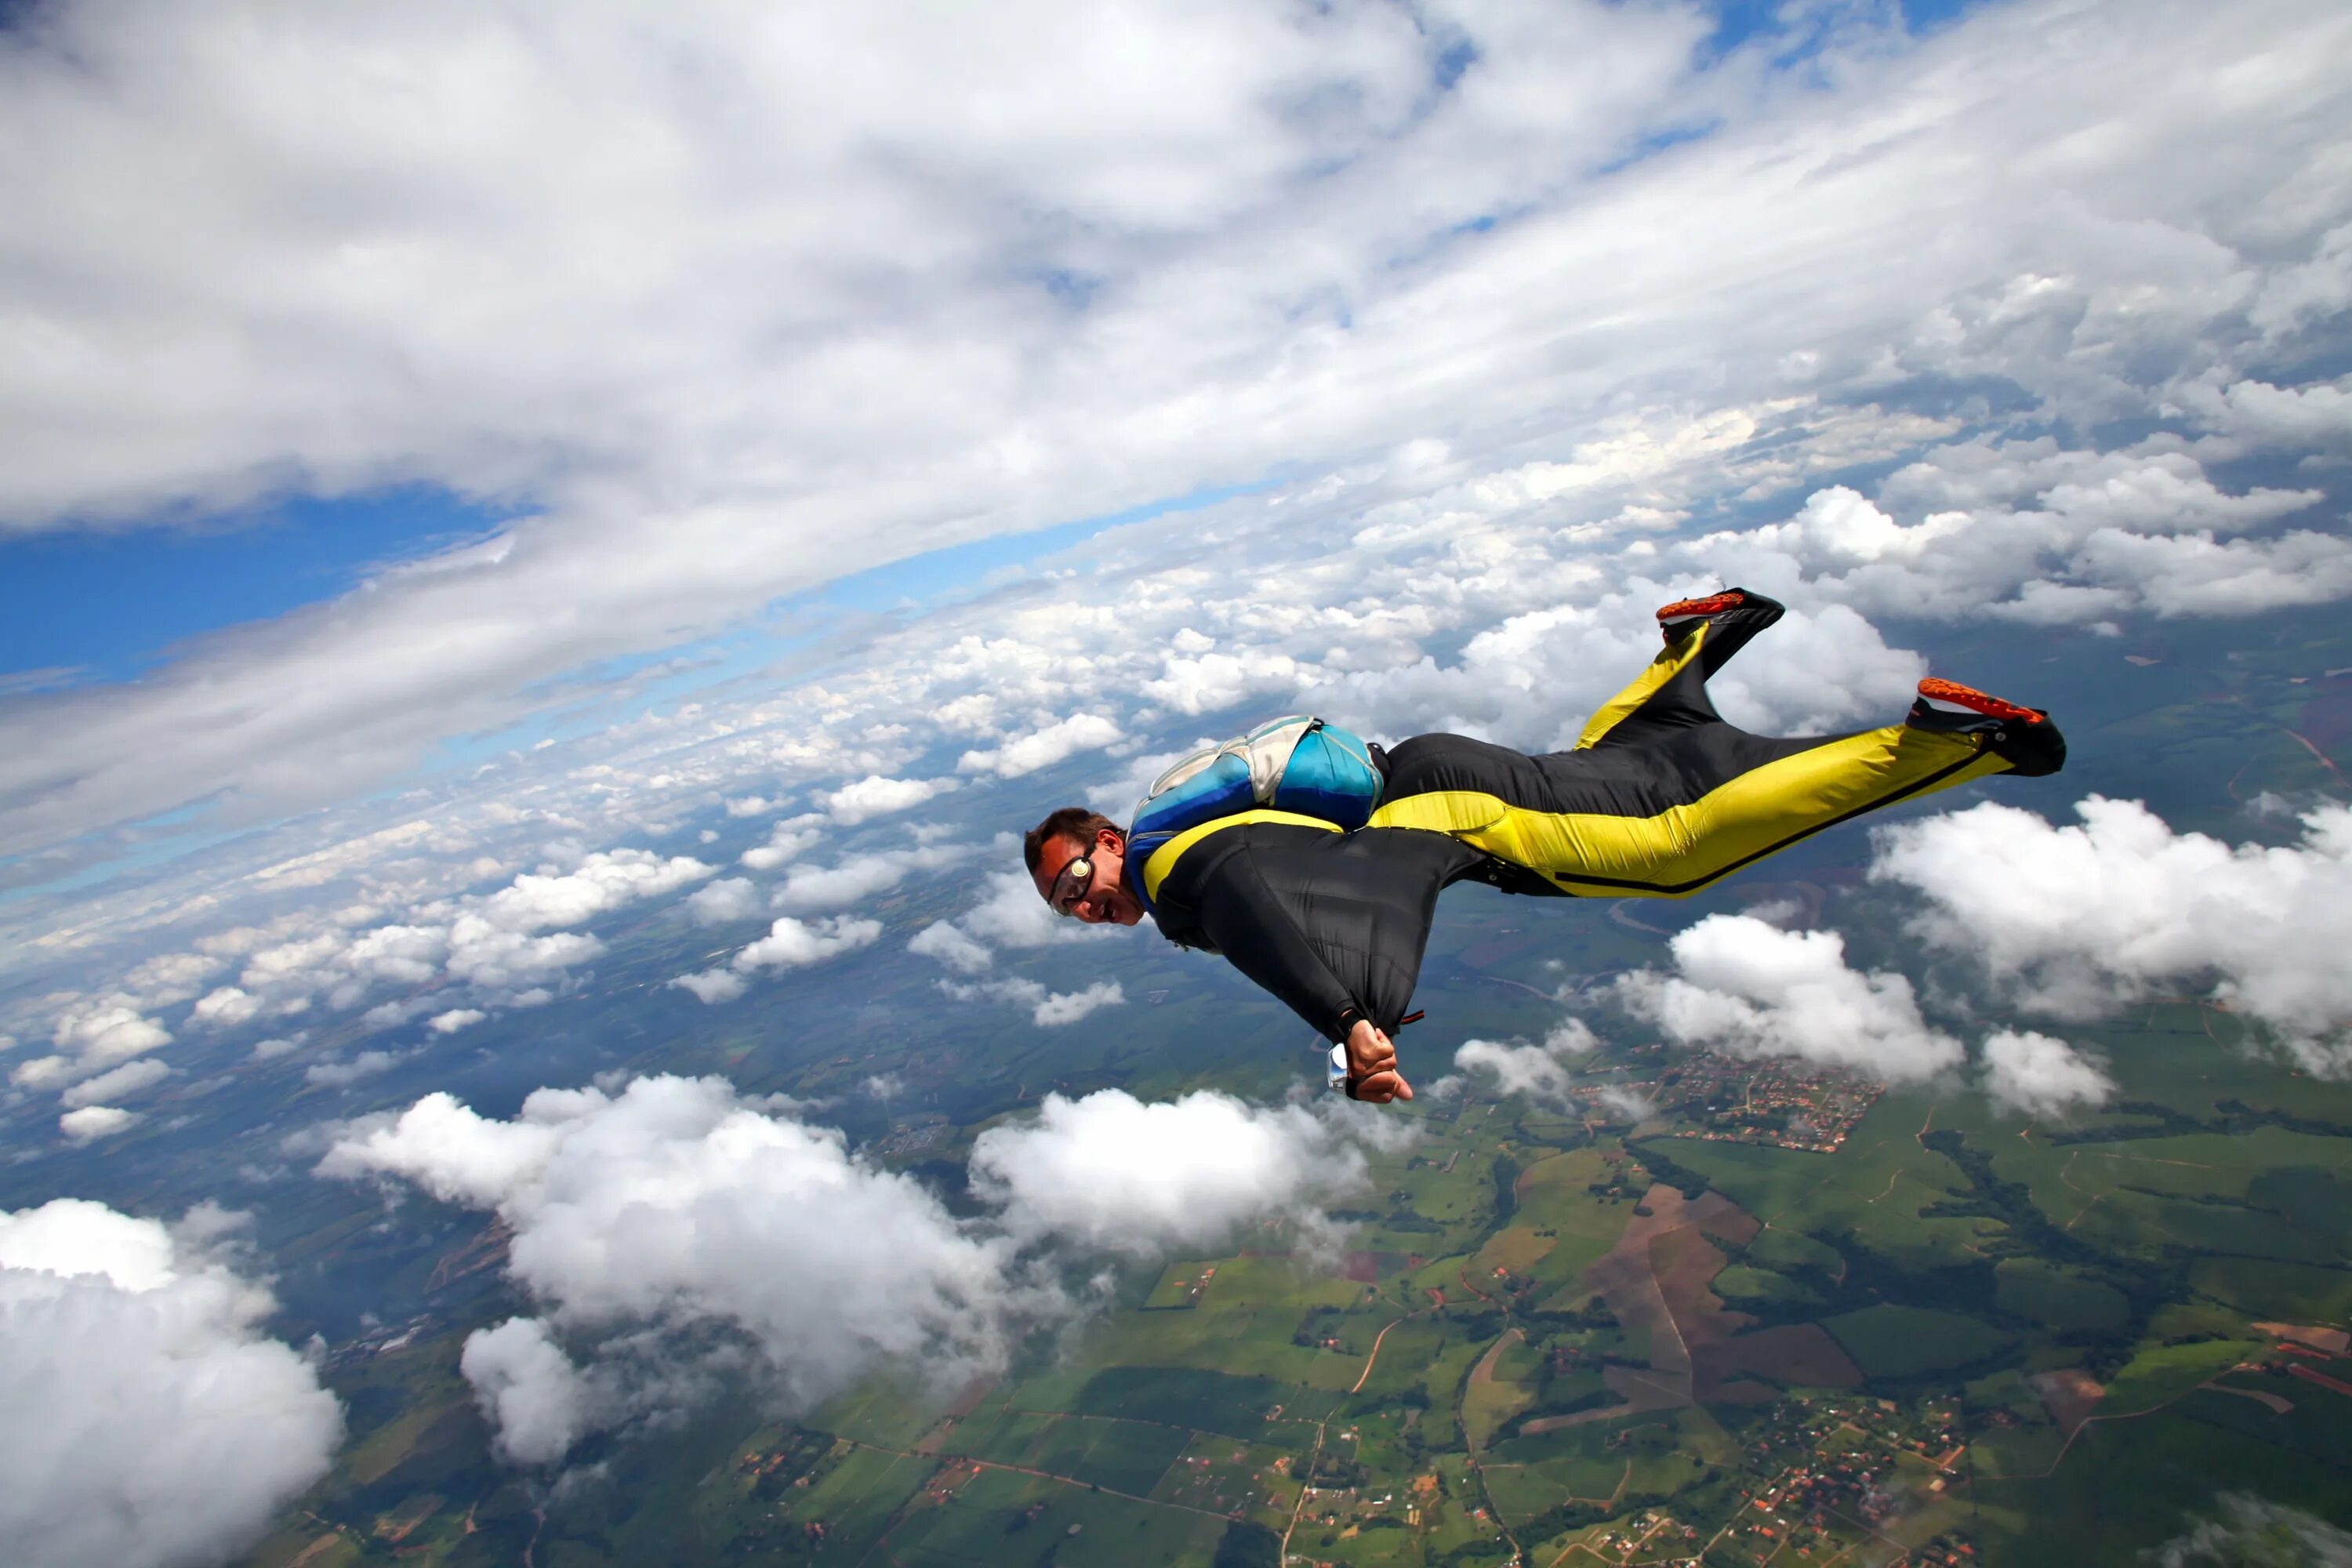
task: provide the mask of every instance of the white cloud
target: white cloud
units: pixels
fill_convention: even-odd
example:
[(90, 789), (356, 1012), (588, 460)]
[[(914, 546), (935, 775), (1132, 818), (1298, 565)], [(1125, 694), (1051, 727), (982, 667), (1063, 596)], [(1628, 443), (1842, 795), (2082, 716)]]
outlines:
[(95, 1106), (140, 1092), (173, 1076), (173, 1068), (152, 1058), (141, 1058), (71, 1086), (61, 1095), (61, 1102), (69, 1109)]
[(822, 795), (821, 802), (834, 821), (844, 826), (852, 826), (882, 816), (895, 814), (959, 788), (960, 781), (950, 778), (918, 780), (870, 775)]
[(1103, 1007), (1124, 1005), (1126, 999), (1122, 986), (1116, 981), (1094, 982), (1076, 993), (1053, 993), (1042, 983), (1022, 976), (969, 984), (945, 980), (937, 983), (943, 993), (959, 1001), (992, 1000), (1030, 1008), (1034, 1023), (1041, 1026), (1061, 1026), (1078, 1022)]
[[(465, 1367), (509, 1451), (526, 1460), (549, 1461), (589, 1425), (608, 1425), (669, 1400), (696, 1357), (686, 1339), (715, 1328), (740, 1341), (751, 1372), (793, 1409), (805, 1408), (881, 1365), (952, 1374), (1003, 1364), (1007, 1323), (1024, 1300), (1003, 1245), (969, 1233), (919, 1184), (852, 1158), (838, 1134), (744, 1104), (722, 1080), (649, 1077), (612, 1096), (596, 1089), (537, 1091), (513, 1122), (486, 1121), (446, 1096), (430, 1096), (390, 1124), (337, 1143), (320, 1168), (331, 1175), (388, 1174), (414, 1181), (445, 1200), (496, 1211), (514, 1230), (509, 1271), (541, 1310), (541, 1327), (478, 1331), (468, 1342)], [(579, 1369), (550, 1335), (581, 1346), (608, 1391), (591, 1399)], [(674, 1333), (654, 1355), (644, 1331)]]
[(2115, 1082), (2095, 1064), (2065, 1042), (2036, 1032), (2001, 1031), (1986, 1039), (1982, 1051), (1986, 1091), (1995, 1103), (2032, 1117), (2057, 1118), (2079, 1109), (2095, 1109), (2109, 1101), (2117, 1090)]
[(950, 921), (940, 921), (926, 926), (908, 942), (908, 952), (933, 959), (959, 973), (972, 975), (987, 973), (994, 965), (993, 951)]
[(600, 1399), (541, 1319), (515, 1318), (469, 1334), (461, 1353), (460, 1371), (471, 1385), (492, 1431), (494, 1447), (501, 1458), (522, 1465), (547, 1465), (558, 1461), (599, 1419), (626, 1412), (599, 1408)]
[(2142, 1553), (2157, 1568), (2234, 1568), (2240, 1564), (2296, 1564), (2300, 1568), (2352, 1568), (2352, 1533), (2315, 1514), (2242, 1492), (2224, 1492), (2217, 1498), (2220, 1518), (2197, 1518), (2186, 1532)]
[(752, 1380), (786, 1410), (804, 1409), (883, 1366), (959, 1387), (977, 1372), (999, 1370), (1023, 1331), (1067, 1320), (1084, 1302), (1056, 1281), (1066, 1272), (1088, 1276), (1101, 1255), (1226, 1244), (1243, 1227), (1281, 1220), (1319, 1237), (1319, 1205), (1361, 1184), (1361, 1143), (1397, 1133), (1343, 1107), (1255, 1107), (1214, 1092), (1148, 1106), (1119, 1091), (1046, 1099), (1034, 1119), (989, 1128), (975, 1145), (971, 1170), (988, 1213), (958, 1220), (921, 1184), (852, 1156), (839, 1132), (797, 1121), (797, 1106), (740, 1098), (723, 1079), (640, 1078), (617, 1091), (539, 1089), (512, 1121), (488, 1121), (444, 1093), (342, 1132), (317, 1169), (339, 1179), (399, 1178), (446, 1202), (495, 1212), (514, 1229), (508, 1269), (539, 1310), (470, 1336), (462, 1363), (507, 1456), (521, 1463), (553, 1463), (581, 1436)]
[(11, 1081), (26, 1088), (47, 1088), (98, 1073), (170, 1043), (172, 1037), (156, 1020), (141, 1016), (131, 1000), (117, 994), (70, 1004), (57, 1017), (51, 1038), (58, 1053), (20, 1063), (11, 1073)]
[[(1496, 1093), (1520, 1094), (1565, 1108), (1571, 1102), (1570, 1058), (1591, 1052), (1597, 1044), (1589, 1027), (1580, 1019), (1569, 1018), (1552, 1029), (1539, 1044), (1511, 1044), (1475, 1039), (1466, 1040), (1454, 1053), (1454, 1070), (1465, 1078), (1491, 1079)], [(1449, 1079), (1431, 1087), (1433, 1092), (1453, 1090), (1458, 1080)]]
[(880, 937), (882, 927), (879, 921), (840, 915), (808, 923), (788, 916), (773, 921), (769, 935), (739, 950), (730, 963), (739, 973), (812, 964), (843, 952), (871, 944)]
[(730, 817), (746, 817), (764, 815), (781, 808), (782, 802), (755, 795), (727, 799), (723, 805)]
[(1652, 1100), (1633, 1089), (1621, 1086), (1610, 1085), (1599, 1089), (1594, 1095), (1595, 1107), (1613, 1119), (1637, 1124), (1656, 1115), (1656, 1105)]
[(235, 985), (216, 989), (199, 999), (191, 1009), (191, 1019), (218, 1027), (232, 1027), (248, 1022), (260, 1013), (262, 1005), (261, 999)]
[(450, 1035), (482, 1021), (488, 1016), (478, 1009), (458, 1008), (435, 1015), (427, 1020), (426, 1027), (436, 1034)]
[(1887, 1082), (1910, 1083), (1933, 1079), (1963, 1060), (1960, 1043), (1924, 1022), (1909, 981), (1899, 973), (1855, 972), (1845, 963), (1843, 938), (1831, 931), (1785, 931), (1750, 915), (1709, 915), (1671, 939), (1675, 973), (1641, 970), (1619, 979), (1618, 998), (1634, 1015), (1655, 1024), (1673, 1042), (1748, 1057), (1784, 1057), (1856, 1071)]
[(761, 912), (762, 902), (754, 885), (746, 878), (729, 878), (709, 883), (684, 900), (689, 914), (698, 925), (721, 924), (750, 919)]
[(193, 1215), (181, 1235), (84, 1200), (58, 1199), (37, 1208), (0, 1213), (0, 1311), (9, 1329), (0, 1339), (0, 1408), (40, 1416), (0, 1423), (0, 1533), (23, 1568), (151, 1568), (225, 1559), (260, 1537), (277, 1510), (323, 1473), (342, 1433), (340, 1408), (299, 1354), (257, 1331), (273, 1306), (269, 1295), (209, 1256), (197, 1238), (218, 1228), (217, 1216)]
[(304, 1079), (306, 1083), (316, 1087), (346, 1088), (370, 1078), (379, 1076), (404, 1059), (406, 1054), (371, 1048), (359, 1053), (346, 1061), (319, 1063), (305, 1068)]
[(905, 850), (877, 851), (850, 856), (833, 867), (795, 866), (771, 897), (773, 909), (806, 914), (857, 904), (898, 886), (912, 872), (945, 868), (968, 857), (969, 852), (947, 845)]
[(706, 1005), (717, 1005), (739, 999), (748, 989), (747, 984), (739, 974), (724, 969), (713, 969), (677, 976), (667, 982), (670, 985), (687, 990)]
[(742, 853), (739, 858), (742, 864), (753, 870), (771, 870), (795, 858), (824, 837), (822, 816), (808, 814), (783, 820), (774, 826), (767, 841)]
[(1117, 981), (1094, 982), (1078, 992), (1052, 994), (1033, 1006), (1033, 1019), (1040, 1026), (1059, 1026), (1079, 1022), (1104, 1007), (1125, 1005), (1126, 999), (1122, 985)]
[(601, 955), (604, 944), (593, 936), (567, 931), (534, 936), (499, 927), (475, 914), (462, 914), (451, 924), (447, 973), (486, 993), (496, 994), (523, 989), (554, 978)]
[(272, 1037), (257, 1042), (250, 1051), (251, 1058), (257, 1061), (271, 1060), (288, 1055), (299, 1048), (301, 1042), (298, 1038)]
[(2343, 1071), (2352, 1061), (2343, 1031), (2352, 1020), (2352, 976), (2342, 958), (2352, 947), (2352, 909), (2339, 894), (2352, 880), (2352, 808), (2328, 804), (2305, 816), (2302, 842), (2290, 847), (2231, 846), (2200, 833), (2177, 834), (2141, 803), (2091, 796), (2074, 805), (2078, 823), (2059, 827), (2031, 812), (1992, 803), (1877, 831), (1872, 878), (1915, 887), (1929, 903), (1917, 926), (1927, 939), (1988, 969), (2022, 1005), (2063, 1018), (2094, 1018), (2126, 1003), (2194, 986), (2274, 1030), (2298, 1058), (2315, 1070)]
[(590, 855), (572, 871), (559, 874), (549, 870), (518, 876), (510, 886), (489, 897), (478, 909), (482, 918), (501, 930), (520, 932), (574, 926), (630, 902), (671, 891), (686, 883), (712, 874), (714, 868), (687, 857), (663, 859), (648, 851), (623, 849)]
[(100, 1105), (89, 1105), (65, 1112), (58, 1119), (58, 1130), (72, 1143), (84, 1144), (124, 1131), (142, 1120), (141, 1115), (118, 1107)]
[(1344, 1122), (1297, 1105), (1258, 1107), (1214, 1091), (1195, 1092), (1172, 1102), (1146, 1103), (1114, 1089), (1073, 1100), (1049, 1093), (1034, 1121), (991, 1127), (977, 1137), (969, 1163), (973, 1190), (1002, 1211), (1017, 1232), (1061, 1235), (1098, 1249), (1145, 1254), (1211, 1244), (1260, 1220), (1280, 1216), (1305, 1221), (1326, 1201), (1361, 1184), (1364, 1164)]
[(1119, 726), (1108, 718), (1088, 713), (1077, 713), (1020, 736), (995, 749), (966, 751), (958, 761), (958, 772), (987, 773), (1008, 779), (1024, 776), (1065, 761), (1084, 751), (1097, 750), (1115, 743), (1124, 737)]

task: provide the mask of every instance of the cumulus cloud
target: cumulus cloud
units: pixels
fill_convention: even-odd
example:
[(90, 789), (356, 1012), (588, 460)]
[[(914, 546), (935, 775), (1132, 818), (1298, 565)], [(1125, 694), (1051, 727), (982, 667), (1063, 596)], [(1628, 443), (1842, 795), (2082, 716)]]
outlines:
[(995, 964), (992, 951), (951, 922), (943, 921), (927, 925), (908, 942), (908, 952), (933, 959), (959, 973), (970, 975), (985, 973)]
[(880, 921), (840, 915), (807, 923), (788, 916), (773, 921), (769, 934), (740, 950), (731, 962), (737, 972), (749, 973), (763, 969), (804, 966), (874, 942), (882, 934)]
[(173, 1037), (158, 1022), (139, 1013), (135, 999), (115, 994), (70, 1003), (58, 1014), (50, 1033), (56, 1053), (22, 1062), (12, 1070), (10, 1080), (22, 1087), (39, 1089), (61, 1085), (100, 1072), (170, 1043)]
[(1362, 1181), (1361, 1142), (1379, 1130), (1332, 1108), (1257, 1107), (1213, 1092), (1148, 1106), (1119, 1091), (1046, 1099), (1034, 1119), (990, 1128), (974, 1146), (973, 1180), (987, 1212), (959, 1220), (919, 1183), (853, 1156), (838, 1131), (803, 1123), (790, 1103), (740, 1098), (723, 1079), (640, 1078), (620, 1089), (537, 1090), (510, 1122), (487, 1120), (444, 1093), (340, 1134), (318, 1168), (332, 1178), (398, 1178), (451, 1204), (496, 1212), (513, 1230), (508, 1269), (538, 1310), (470, 1336), (461, 1363), (507, 1457), (522, 1463), (552, 1463), (581, 1436), (707, 1395), (716, 1378), (751, 1379), (782, 1411), (800, 1410), (883, 1368), (952, 1384), (1002, 1365), (1020, 1333), (1081, 1310), (1088, 1292), (1066, 1287), (1103, 1258), (1223, 1244), (1241, 1228), (1276, 1219), (1317, 1230), (1320, 1205)]
[(173, 1076), (173, 1068), (152, 1058), (141, 1058), (71, 1086), (61, 1095), (61, 1102), (69, 1109), (99, 1105), (140, 1092)]
[(833, 867), (795, 866), (772, 897), (772, 908), (799, 913), (814, 912), (857, 904), (896, 887), (912, 873), (951, 866), (969, 853), (948, 845), (911, 849), (877, 851), (849, 857)]
[(1991, 803), (1876, 831), (1873, 879), (1915, 888), (1928, 902), (1916, 925), (1925, 938), (1989, 971), (2021, 1005), (2063, 1018), (2094, 1018), (2126, 1003), (2193, 988), (2268, 1026), (2306, 1067), (2333, 1073), (2352, 1066), (2344, 1031), (2352, 1019), (2352, 976), (2341, 958), (2352, 946), (2352, 912), (2340, 892), (2352, 879), (2352, 808), (2330, 803), (2304, 816), (2301, 842), (2288, 847), (2231, 846), (2200, 833), (2178, 834), (2141, 803), (2091, 796), (2074, 805), (2075, 823), (2059, 826), (2027, 810)]
[(1847, 966), (1843, 937), (1829, 931), (1786, 931), (1749, 915), (1712, 915), (1676, 934), (1670, 942), (1674, 971), (1642, 970), (1619, 979), (1615, 994), (1631, 1013), (1655, 1025), (1674, 1042), (1744, 1057), (1780, 1057), (1853, 1070), (1892, 1083), (1923, 1082), (1958, 1065), (1964, 1056), (1958, 1041), (1926, 1024), (1908, 979), (1897, 973), (1856, 971)]
[(822, 803), (834, 822), (849, 826), (882, 816), (896, 814), (960, 787), (960, 781), (950, 778), (921, 780), (869, 775), (823, 795)]
[(1265, 1217), (1311, 1215), (1323, 1202), (1359, 1186), (1365, 1176), (1362, 1156), (1343, 1122), (1297, 1104), (1261, 1108), (1211, 1090), (1190, 1094), (1171, 1102), (1144, 1103), (1120, 1091), (1106, 1089), (1075, 1100), (1049, 1093), (1034, 1121), (989, 1128), (975, 1142), (970, 1163), (973, 1188), (1023, 1234), (1053, 1234), (1108, 1251), (1147, 1253), (1209, 1245)]
[(1103, 1007), (1125, 1005), (1126, 998), (1122, 985), (1117, 981), (1095, 981), (1078, 992), (1053, 993), (1044, 984), (1023, 976), (966, 984), (943, 979), (938, 983), (942, 992), (959, 1001), (991, 1000), (1030, 1008), (1034, 1023), (1041, 1026), (1061, 1026), (1079, 1022)]
[(762, 911), (762, 901), (754, 885), (745, 878), (730, 878), (709, 883), (684, 900), (690, 916), (698, 925), (721, 924), (751, 919)]
[(2117, 1090), (2115, 1083), (2095, 1063), (2063, 1041), (2032, 1031), (2000, 1031), (1986, 1040), (1982, 1048), (1986, 1091), (1995, 1103), (2026, 1115), (2057, 1118), (2077, 1110), (2095, 1109), (2109, 1101)]
[(32, 1568), (147, 1568), (223, 1560), (259, 1538), (278, 1509), (324, 1473), (341, 1436), (341, 1411), (301, 1355), (258, 1331), (273, 1306), (270, 1296), (213, 1256), (200, 1238), (219, 1229), (217, 1215), (198, 1215), (176, 1236), (162, 1224), (69, 1197), (0, 1215), (0, 1310), (9, 1328), (0, 1338), (0, 1407), (41, 1415), (0, 1426), (0, 1536), (13, 1542), (11, 1560)]
[(72, 1143), (84, 1144), (124, 1131), (142, 1120), (141, 1115), (121, 1108), (103, 1105), (87, 1105), (62, 1114), (58, 1120), (59, 1131)]
[(816, 814), (803, 814), (775, 824), (767, 841), (743, 852), (739, 858), (741, 863), (752, 870), (771, 870), (793, 859), (823, 839), (824, 817)]
[(968, 750), (958, 759), (958, 772), (992, 774), (1007, 779), (1024, 776), (1060, 763), (1082, 752), (1100, 749), (1123, 740), (1123, 732), (1113, 720), (1095, 714), (1081, 712), (1019, 736), (996, 748)]
[(1571, 1103), (1570, 1060), (1594, 1050), (1597, 1042), (1581, 1019), (1570, 1018), (1555, 1027), (1538, 1044), (1506, 1043), (1471, 1038), (1456, 1050), (1454, 1060), (1458, 1079), (1449, 1079), (1431, 1087), (1433, 1092), (1452, 1092), (1467, 1081), (1491, 1082), (1495, 1093), (1522, 1095), (1565, 1108)]
[(1125, 1005), (1126, 997), (1121, 984), (1116, 981), (1094, 982), (1078, 992), (1052, 994), (1033, 1005), (1033, 1020), (1041, 1026), (1060, 1026), (1078, 1022), (1105, 1007)]
[(532, 1466), (555, 1463), (595, 1424), (626, 1414), (626, 1394), (593, 1385), (564, 1352), (546, 1321), (533, 1318), (514, 1318), (469, 1335), (461, 1353), (460, 1367), (492, 1429), (494, 1451), (511, 1463)]
[(727, 966), (676, 976), (667, 984), (687, 990), (708, 1005), (734, 1001), (746, 992), (749, 978), (764, 970), (808, 966), (877, 942), (883, 930), (880, 921), (844, 915), (807, 922), (788, 915), (774, 920), (767, 935), (734, 952)]
[(1600, 1088), (1594, 1094), (1594, 1108), (1612, 1119), (1634, 1123), (1642, 1122), (1655, 1115), (1657, 1107), (1652, 1100), (1633, 1089), (1622, 1086), (1612, 1085)]
[[(512, 1454), (533, 1462), (554, 1458), (581, 1430), (659, 1405), (695, 1332), (724, 1340), (718, 1355), (743, 1362), (789, 1408), (805, 1408), (880, 1366), (925, 1367), (944, 1377), (1002, 1364), (1009, 1323), (1026, 1299), (1003, 1243), (967, 1232), (920, 1184), (852, 1158), (839, 1134), (747, 1105), (720, 1079), (638, 1079), (616, 1096), (596, 1089), (537, 1091), (512, 1122), (487, 1121), (444, 1095), (428, 1096), (392, 1123), (338, 1143), (320, 1167), (328, 1175), (399, 1175), (447, 1201), (494, 1210), (514, 1229), (509, 1272), (541, 1309), (537, 1327), (478, 1331), (467, 1342), (466, 1371)], [(611, 1388), (594, 1400), (555, 1336), (581, 1345)], [(657, 1363), (639, 1359), (647, 1329), (675, 1334)]]
[(227, 986), (216, 989), (199, 999), (191, 1009), (190, 1016), (194, 1021), (223, 1027), (230, 1027), (248, 1022), (261, 1011), (262, 1000), (236, 986)]
[(483, 902), (478, 912), (488, 923), (506, 931), (527, 932), (576, 925), (638, 900), (668, 892), (688, 882), (711, 875), (716, 868), (685, 856), (665, 859), (646, 850), (623, 849), (590, 855), (569, 872), (542, 871), (524, 874)]
[(2221, 1494), (2218, 1518), (2199, 1518), (2185, 1533), (2149, 1551), (2145, 1557), (2158, 1568), (2352, 1568), (2352, 1534), (2312, 1512), (2240, 1492)]
[(404, 1059), (406, 1054), (379, 1049), (361, 1051), (348, 1060), (314, 1064), (305, 1069), (304, 1081), (311, 1086), (341, 1089), (383, 1074)]
[(736, 1000), (745, 994), (749, 985), (740, 975), (725, 969), (714, 969), (677, 976), (669, 982), (670, 985), (687, 990), (706, 1005), (717, 1005)]
[(488, 1016), (480, 1010), (468, 1008), (457, 1008), (437, 1014), (427, 1019), (426, 1027), (436, 1035), (449, 1035), (483, 1021)]

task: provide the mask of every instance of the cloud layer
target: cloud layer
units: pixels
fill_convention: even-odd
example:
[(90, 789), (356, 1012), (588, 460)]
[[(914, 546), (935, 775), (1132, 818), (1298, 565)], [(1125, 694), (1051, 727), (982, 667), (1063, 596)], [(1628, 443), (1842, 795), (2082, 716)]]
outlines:
[[(2122, 614), (2241, 614), (2352, 589), (2342, 540), (2308, 519), (2309, 486), (2226, 487), (2208, 463), (2347, 443), (2344, 388), (2295, 375), (2352, 292), (2331, 128), (2345, 122), (2352, 37), (2322, 0), (2235, 11), (2157, 0), (2098, 26), (2055, 0), (1986, 8), (1919, 41), (1884, 6), (1824, 15), (1805, 71), (1776, 72), (1770, 37), (1718, 58), (1696, 11), (1592, 4), (1293, 10), (1136, 1), (1099, 26), (1030, 27), (1003, 9), (900, 26), (814, 12), (751, 26), (734, 7), (583, 16), (557, 39), (512, 9), (44, 6), (6, 57), (0, 210), (36, 216), (15, 234), (0, 526), (23, 531), (166, 525), (285, 489), (326, 496), (422, 482), (520, 516), (336, 601), (204, 642), (135, 685), (40, 693), (0, 707), (0, 853), (106, 854), (76, 839), (200, 800), (244, 823), (371, 786), (453, 733), (481, 732), (577, 691), (559, 677), (732, 626), (777, 596), (940, 546), (1282, 479), (1213, 524), (1219, 559), (1184, 547), (1059, 591), (1054, 639), (1002, 621), (958, 627), (911, 669), (993, 674), (864, 721), (809, 798), (843, 825), (1249, 700), (1411, 670), (1508, 620), (1633, 585), (1731, 569), (1854, 605), (2093, 623)], [(2048, 430), (2161, 426), (2126, 450), (2060, 449)], [(1930, 469), (1863, 497), (1831, 476), (1916, 459)], [(1881, 700), (1899, 671), (1864, 661), (1830, 703)], [(888, 731), (912, 715), (948, 742), (916, 770)], [(1444, 720), (1407, 679), (1362, 711)], [(1255, 509), (1278, 510), (1292, 552), (1248, 541)], [(2186, 91), (2182, 59), (2262, 93)], [(90, 190), (176, 191), (169, 208), (89, 201)], [(1729, 527), (1720, 508), (1773, 500), (1765, 530)], [(1547, 543), (1548, 565), (1506, 559), (1508, 536)], [(1169, 654), (1139, 662), (1113, 632)]]

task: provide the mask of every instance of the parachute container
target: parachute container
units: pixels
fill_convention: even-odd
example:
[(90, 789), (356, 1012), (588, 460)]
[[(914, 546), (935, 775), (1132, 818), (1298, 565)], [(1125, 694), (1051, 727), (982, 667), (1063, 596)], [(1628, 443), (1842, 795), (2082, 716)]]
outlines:
[(1292, 715), (1265, 723), (1235, 739), (1190, 753), (1161, 773), (1137, 806), (1129, 832), (1128, 858), (1139, 866), (1152, 851), (1177, 836), (1201, 825), (1251, 809), (1268, 808), (1313, 817), (1349, 831), (1364, 826), (1380, 799), (1382, 779), (1363, 740), (1312, 716)]

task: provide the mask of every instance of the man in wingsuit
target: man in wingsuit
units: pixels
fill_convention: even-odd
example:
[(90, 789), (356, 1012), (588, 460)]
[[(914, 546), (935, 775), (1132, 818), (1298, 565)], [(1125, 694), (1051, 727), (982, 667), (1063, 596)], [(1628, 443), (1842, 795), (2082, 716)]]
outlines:
[(1125, 831), (1083, 806), (1055, 811), (1027, 835), (1024, 853), (1036, 889), (1057, 912), (1093, 923), (1136, 924), (1149, 911), (1169, 941), (1221, 954), (1335, 1044), (1335, 1076), (1350, 1097), (1381, 1103), (1412, 1097), (1390, 1037), (1407, 1013), (1440, 890), (1455, 881), (1479, 880), (1510, 893), (1596, 897), (1683, 897), (1811, 834), (1867, 811), (1995, 773), (2049, 774), (2063, 765), (2065, 742), (2046, 714), (1930, 677), (1903, 722), (1844, 736), (1780, 739), (1748, 734), (1714, 711), (1705, 683), (1735, 652), (1784, 613), (1776, 601), (1732, 588), (1658, 611), (1665, 647), (1637, 679), (1591, 719), (1573, 750), (1535, 756), (1451, 733), (1416, 736), (1373, 758), (1385, 775), (1370, 824), (1355, 832), (1280, 811), (1242, 810), (1166, 843), (1139, 866), (1127, 862)]

